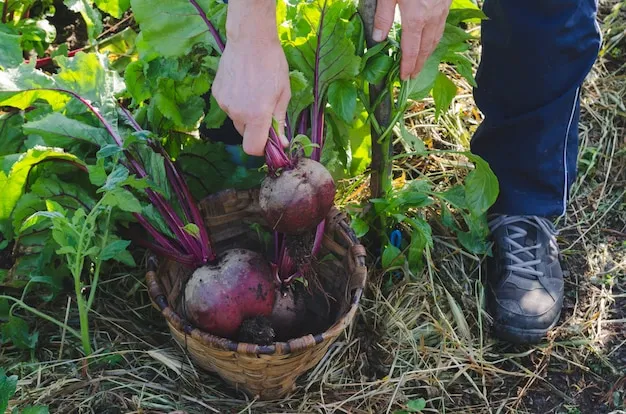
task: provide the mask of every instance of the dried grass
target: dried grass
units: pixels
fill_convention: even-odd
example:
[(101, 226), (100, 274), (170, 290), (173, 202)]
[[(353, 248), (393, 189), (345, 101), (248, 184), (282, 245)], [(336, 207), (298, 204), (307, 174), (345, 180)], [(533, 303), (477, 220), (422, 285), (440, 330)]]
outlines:
[[(606, 58), (600, 59), (589, 76), (582, 99), (580, 171), (567, 215), (559, 224), (561, 245), (567, 277), (567, 296), (561, 323), (544, 343), (537, 346), (514, 346), (494, 340), (489, 334), (490, 320), (484, 309), (481, 258), (462, 251), (451, 236), (436, 230), (435, 249), (428, 255), (424, 272), (382, 291), (382, 276), (373, 272), (356, 323), (330, 350), (318, 366), (301, 378), (296, 393), (280, 401), (252, 401), (226, 387), (217, 377), (195, 369), (185, 353), (172, 340), (160, 315), (151, 307), (141, 275), (116, 274), (103, 283), (92, 321), (95, 354), (88, 358), (77, 357), (78, 342), (52, 327), (25, 315), (38, 328), (41, 346), (33, 356), (7, 347), (0, 349), (0, 365), (20, 377), (16, 399), (9, 405), (47, 404), (54, 413), (393, 413), (412, 399), (424, 398), (428, 404), (424, 412), (459, 413), (600, 413), (624, 410), (626, 375), (626, 207), (624, 203), (626, 158), (626, 66)], [(454, 149), (465, 148), (481, 117), (473, 104), (469, 85), (459, 80), (461, 90), (450, 111), (436, 124), (432, 102), (419, 105), (406, 119), (407, 125), (433, 146)], [(426, 161), (409, 158), (397, 160), (396, 171), (424, 174), (449, 182), (456, 179), (459, 157), (440, 157)], [(45, 309), (76, 328), (78, 320), (75, 307), (64, 298)], [(343, 203), (367, 196), (367, 181), (361, 176), (344, 185)], [(625, 48), (620, 31), (607, 39), (607, 49)], [(626, 21), (623, 15), (604, 30), (611, 34)], [(81, 366), (90, 364), (85, 376)]]

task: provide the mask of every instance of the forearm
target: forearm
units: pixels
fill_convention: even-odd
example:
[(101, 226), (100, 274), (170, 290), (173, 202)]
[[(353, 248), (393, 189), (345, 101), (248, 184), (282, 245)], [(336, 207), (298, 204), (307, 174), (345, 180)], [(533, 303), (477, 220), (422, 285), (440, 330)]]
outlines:
[(278, 40), (276, 17), (276, 0), (229, 0), (228, 5), (228, 11), (226, 25), (227, 41), (231, 43), (254, 41), (255, 43), (264, 42), (273, 42)]

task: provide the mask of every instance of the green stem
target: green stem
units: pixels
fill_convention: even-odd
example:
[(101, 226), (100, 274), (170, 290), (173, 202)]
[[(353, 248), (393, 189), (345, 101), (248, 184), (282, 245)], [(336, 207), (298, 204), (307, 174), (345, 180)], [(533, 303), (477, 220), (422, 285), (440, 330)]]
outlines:
[(81, 275), (84, 264), (84, 257), (83, 253), (84, 249), (83, 242), (84, 244), (86, 230), (89, 226), (89, 217), (99, 206), (95, 205), (90, 214), (86, 219), (81, 231), (77, 247), (73, 272), (75, 293), (77, 301), (77, 305), (79, 313), (81, 335), (81, 339), (84, 350), (87, 356), (91, 354), (91, 349), (89, 337), (88, 310), (82, 293), (81, 279)]
[(79, 332), (56, 319), (36, 309), (31, 307), (25, 303), (21, 300), (11, 296), (4, 295), (0, 295), (0, 299), (10, 300), (23, 309), (30, 312), (35, 315), (45, 320), (58, 326), (63, 329), (65, 329), (71, 334), (77, 338), (82, 339), (81, 335)]
[(92, 307), (94, 301), (99, 279), (101, 264), (102, 264), (101, 255), (105, 248), (107, 244), (108, 240), (110, 220), (112, 212), (112, 210), (109, 206), (107, 216), (105, 224), (105, 232), (102, 238), (102, 242), (98, 258), (95, 265), (94, 278), (93, 278), (87, 303), (87, 311), (90, 311)]

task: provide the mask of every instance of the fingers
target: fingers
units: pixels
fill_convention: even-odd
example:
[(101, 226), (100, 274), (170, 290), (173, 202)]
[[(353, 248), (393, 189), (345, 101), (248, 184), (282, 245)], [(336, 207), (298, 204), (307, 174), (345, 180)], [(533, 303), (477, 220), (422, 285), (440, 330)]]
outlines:
[(387, 38), (394, 21), (396, 0), (378, 0), (374, 23), (374, 29), (372, 35), (373, 41), (380, 42)]
[(286, 88), (288, 89), (283, 89), (283, 91), (279, 97), (276, 106), (274, 110), (273, 117), (278, 123), (279, 127), (278, 131), (276, 131), (283, 147), (287, 147), (289, 143), (285, 133), (286, 117), (287, 110), (289, 102), (291, 98), (290, 88)]
[(269, 130), (271, 126), (271, 115), (268, 113), (267, 115), (255, 117), (250, 121), (245, 123), (243, 137), (243, 149), (245, 153), (255, 156), (260, 156), (264, 155), (265, 146), (269, 136)]
[(244, 135), (245, 127), (245, 123), (240, 121), (234, 121), (233, 119), (233, 123), (235, 128), (243, 138)]
[(414, 79), (419, 74), (428, 58), (434, 50), (436, 45), (436, 40), (438, 28), (434, 27), (429, 24), (424, 27), (422, 34), (420, 45), (420, 49), (416, 60), (415, 65), (410, 75)]
[(400, 76), (402, 80), (406, 80), (412, 77), (418, 60), (422, 40), (423, 24), (418, 24), (415, 22), (405, 23), (405, 18), (403, 14), (403, 27), (401, 39), (401, 45), (402, 55), (400, 67)]

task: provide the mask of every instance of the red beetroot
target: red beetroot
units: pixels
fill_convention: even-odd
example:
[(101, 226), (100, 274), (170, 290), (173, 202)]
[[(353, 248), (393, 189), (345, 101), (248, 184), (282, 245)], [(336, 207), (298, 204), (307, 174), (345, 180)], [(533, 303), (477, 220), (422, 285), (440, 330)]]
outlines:
[(307, 324), (304, 318), (306, 314), (306, 305), (304, 297), (304, 290), (295, 291), (295, 287), (291, 286), (284, 289), (276, 288), (276, 297), (272, 313), (269, 319), (275, 332), (277, 340), (285, 341), (299, 336), (299, 332), (303, 330), (303, 324)]
[(260, 254), (249, 250), (241, 249), (231, 249), (219, 256), (217, 265), (208, 265), (198, 268), (192, 275), (185, 288), (185, 294), (186, 316), (199, 328), (214, 335), (233, 339), (244, 319), (259, 316), (269, 316), (272, 312), (275, 299), (275, 285), (269, 264)]
[(264, 216), (270, 227), (279, 232), (289, 234), (297, 234), (312, 230), (325, 218), (333, 204), (336, 189), (332, 176), (322, 164), (308, 158), (300, 158), (294, 168), (283, 170), (278, 177), (269, 175), (265, 178), (261, 187), (259, 200)]

